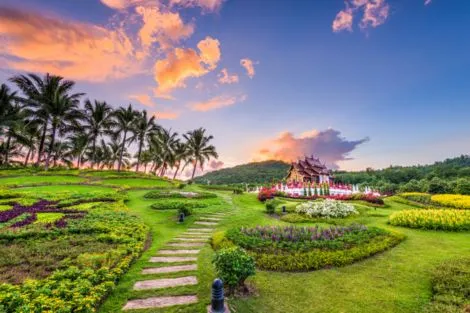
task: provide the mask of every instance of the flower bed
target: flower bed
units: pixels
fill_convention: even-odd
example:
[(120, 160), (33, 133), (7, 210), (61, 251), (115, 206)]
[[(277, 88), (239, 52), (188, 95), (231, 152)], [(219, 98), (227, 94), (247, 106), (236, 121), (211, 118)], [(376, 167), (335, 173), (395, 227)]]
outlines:
[(380, 252), (397, 244), (402, 240), (403, 236), (376, 228), (369, 228), (363, 225), (352, 225), (344, 227), (331, 227), (327, 228), (313, 227), (283, 227), (273, 226), (249, 228), (237, 228), (229, 230), (225, 235), (226, 241), (218, 237), (217, 242), (223, 242), (226, 247), (228, 242), (246, 249), (255, 258), (257, 267), (264, 270), (285, 271), (302, 271), (313, 270), (331, 266), (341, 266), (346, 265)]
[(207, 207), (212, 204), (214, 204), (214, 202), (210, 202), (207, 200), (203, 201), (203, 200), (182, 200), (168, 199), (163, 199), (155, 202), (151, 205), (152, 210), (153, 209), (160, 210), (179, 210), (187, 208), (189, 209), (196, 208), (203, 208)]
[(470, 209), (470, 196), (466, 195), (465, 195), (440, 194), (442, 195), (433, 195), (431, 198), (431, 202), (435, 204), (458, 209)]
[(354, 214), (358, 214), (357, 210), (355, 209), (353, 205), (342, 202), (335, 200), (327, 199), (323, 201), (313, 202), (308, 202), (298, 205), (296, 209), (296, 213), (303, 214), (311, 218), (317, 217), (328, 218), (343, 218)]
[(23, 195), (34, 201), (33, 205), (27, 206), (20, 205), (14, 201), (14, 206), (9, 210), (0, 212), (3, 226), (0, 231), (0, 312), (68, 312), (87, 313), (96, 312), (97, 307), (115, 286), (118, 280), (144, 248), (148, 230), (144, 223), (139, 218), (129, 215), (122, 201), (104, 202), (98, 208), (84, 212), (76, 210), (71, 207), (57, 207), (61, 202), (64, 206), (77, 201), (98, 201), (88, 198), (87, 193), (78, 194), (57, 192), (49, 196), (42, 194), (40, 198), (36, 198), (39, 194), (32, 191), (24, 194), (4, 191), (0, 196), (11, 200)]
[(389, 223), (396, 226), (402, 226), (412, 228), (418, 228), (434, 230), (461, 231), (470, 230), (470, 211), (449, 209), (444, 210), (428, 209), (418, 209), (414, 210), (405, 210), (393, 213), (389, 218)]

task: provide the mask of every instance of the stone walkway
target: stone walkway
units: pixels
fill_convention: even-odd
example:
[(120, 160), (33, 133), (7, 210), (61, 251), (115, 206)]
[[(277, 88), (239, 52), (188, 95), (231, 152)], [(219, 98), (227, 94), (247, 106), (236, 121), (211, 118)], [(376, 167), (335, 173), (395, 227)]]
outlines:
[[(194, 286), (198, 284), (197, 276), (192, 275), (188, 276), (174, 277), (180, 272), (184, 273), (197, 271), (197, 255), (202, 247), (207, 243), (219, 221), (223, 219), (225, 213), (209, 213), (199, 217), (192, 227), (158, 251), (156, 256), (150, 258), (149, 262), (161, 264), (151, 267), (143, 269), (142, 275), (163, 274), (163, 277), (156, 279), (142, 280), (135, 283), (132, 290), (162, 290), (182, 286)], [(193, 304), (198, 302), (197, 295), (181, 295), (163, 296), (145, 298), (141, 299), (129, 300), (123, 308), (123, 310), (131, 310), (161, 308), (172, 306)], [(171, 277), (165, 277), (165, 273), (171, 275)]]

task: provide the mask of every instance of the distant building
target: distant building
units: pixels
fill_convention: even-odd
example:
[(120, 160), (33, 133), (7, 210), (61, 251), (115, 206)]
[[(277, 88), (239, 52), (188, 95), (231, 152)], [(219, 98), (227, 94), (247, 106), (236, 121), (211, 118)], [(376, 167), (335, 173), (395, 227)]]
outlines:
[(286, 179), (288, 183), (308, 182), (315, 183), (328, 183), (332, 182), (332, 176), (330, 170), (317, 158), (311, 156), (297, 162), (292, 163), (287, 176)]

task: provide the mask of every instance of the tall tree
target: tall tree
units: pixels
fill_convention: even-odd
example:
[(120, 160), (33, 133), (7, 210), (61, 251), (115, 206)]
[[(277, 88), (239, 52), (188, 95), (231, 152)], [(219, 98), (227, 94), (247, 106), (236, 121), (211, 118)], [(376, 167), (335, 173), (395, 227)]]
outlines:
[(154, 148), (153, 151), (160, 154), (159, 156), (160, 160), (160, 171), (159, 176), (164, 176), (167, 169), (173, 163), (174, 155), (174, 151), (175, 145), (180, 140), (176, 137), (179, 135), (175, 132), (161, 128), (157, 134), (151, 138), (151, 144)]
[(181, 164), (187, 162), (188, 154), (187, 143), (177, 142), (174, 147), (174, 164), (176, 167), (173, 177), (173, 179), (175, 179), (181, 166)]
[(135, 125), (133, 130), (134, 132), (133, 136), (131, 137), (131, 141), (137, 140), (138, 145), (138, 149), (136, 157), (137, 157), (136, 166), (136, 171), (138, 173), (141, 160), (141, 156), (145, 143), (149, 141), (151, 137), (155, 135), (159, 128), (155, 122), (155, 116), (147, 117), (147, 111), (144, 111), (137, 113)]
[(86, 100), (84, 107), (85, 109), (85, 119), (83, 127), (89, 134), (91, 142), (91, 167), (94, 168), (95, 158), (96, 146), (98, 138), (101, 136), (109, 133), (111, 128), (115, 125), (113, 117), (113, 111), (112, 107), (105, 102), (96, 101), (96, 99), (93, 103), (89, 100)]
[(50, 159), (54, 146), (57, 134), (63, 135), (74, 128), (78, 127), (78, 121), (83, 119), (83, 113), (78, 109), (79, 101), (77, 98), (69, 97), (68, 95), (58, 94), (56, 98), (46, 106), (46, 109), (49, 114), (49, 118), (51, 123), (51, 129), (49, 146), (47, 156), (45, 162), (45, 170), (47, 171), (49, 167)]
[(89, 144), (89, 134), (83, 132), (79, 132), (77, 131), (72, 135), (68, 137), (68, 141), (71, 151), (70, 151), (72, 156), (77, 159), (77, 168), (80, 169), (82, 164), (84, 154), (86, 153), (86, 150)]
[(127, 137), (129, 132), (132, 132), (134, 127), (134, 123), (138, 114), (133, 108), (131, 104), (126, 108), (122, 108), (122, 107), (115, 111), (114, 115), (116, 119), (116, 129), (115, 136), (122, 136), (123, 137), (121, 145), (119, 158), (118, 163), (118, 171), (122, 170), (121, 169), (124, 152), (126, 147), (126, 143), (130, 143)]
[(36, 164), (39, 164), (43, 153), (48, 128), (51, 117), (50, 108), (54, 108), (54, 102), (60, 99), (67, 98), (72, 102), (79, 99), (84, 94), (80, 93), (70, 94), (75, 85), (75, 82), (63, 79), (63, 77), (47, 74), (43, 78), (35, 74), (28, 74), (26, 75), (18, 75), (11, 78), (10, 81), (16, 84), (25, 96), (23, 99), (26, 105), (32, 107), (36, 119), (41, 122), (42, 126), (41, 128), (42, 132), (40, 139)]
[(188, 152), (189, 157), (193, 164), (193, 170), (192, 174), (191, 179), (194, 179), (195, 174), (198, 163), (201, 168), (202, 169), (206, 160), (208, 161), (211, 157), (218, 158), (218, 154), (214, 146), (208, 143), (213, 139), (213, 135), (206, 136), (206, 131), (203, 127), (195, 130), (187, 132), (184, 136), (187, 142)]

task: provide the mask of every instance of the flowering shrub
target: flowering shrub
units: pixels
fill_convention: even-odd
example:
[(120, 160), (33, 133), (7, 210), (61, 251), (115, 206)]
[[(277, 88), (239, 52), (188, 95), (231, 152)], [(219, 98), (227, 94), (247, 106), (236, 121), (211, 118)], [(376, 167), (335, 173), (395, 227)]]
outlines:
[(431, 198), (432, 203), (436, 203), (435, 204), (458, 209), (470, 209), (470, 196), (466, 195), (465, 195), (440, 194), (442, 195), (433, 195)]
[(282, 192), (277, 192), (273, 195), (286, 198), (301, 199), (309, 200), (322, 199), (328, 199), (344, 201), (359, 200), (368, 202), (374, 204), (380, 205), (384, 205), (383, 199), (372, 194), (368, 194), (358, 193), (354, 194), (332, 195), (323, 196), (325, 195), (317, 196), (319, 195), (307, 196), (298, 196), (288, 195)]
[(300, 214), (304, 214), (309, 217), (339, 218), (343, 218), (353, 214), (358, 214), (357, 210), (355, 209), (353, 205), (349, 204), (340, 201), (329, 199), (325, 199), (327, 200), (316, 202), (309, 202), (303, 203), (297, 206), (296, 212)]
[(181, 200), (171, 199), (167, 199), (165, 200), (158, 200), (151, 205), (152, 210), (153, 209), (160, 210), (179, 210), (187, 208), (191, 209), (194, 208), (203, 208), (208, 206), (213, 203), (211, 202), (199, 200), (187, 200), (179, 199)]
[(258, 200), (262, 202), (263, 202), (269, 199), (273, 199), (275, 195), (275, 193), (273, 190), (266, 188), (261, 188), (258, 194)]
[(427, 209), (420, 209), (418, 210), (405, 210), (393, 213), (389, 218), (389, 223), (393, 225), (414, 228), (418, 228), (438, 230), (461, 231), (470, 230), (470, 211), (464, 210), (457, 210), (451, 209), (447, 210)]
[(328, 266), (342, 266), (367, 257), (391, 247), (397, 244), (405, 238), (401, 235), (376, 228), (369, 228), (363, 225), (351, 225), (346, 227), (331, 227), (327, 228), (313, 227), (302, 227), (258, 226), (254, 228), (234, 228), (226, 232), (225, 239), (218, 237), (217, 242), (229, 247), (233, 244), (246, 249), (250, 255), (254, 257), (257, 267), (267, 270), (282, 271), (301, 271), (318, 269)]
[(236, 287), (242, 287), (247, 278), (255, 274), (255, 263), (253, 257), (247, 254), (246, 251), (238, 247), (232, 247), (230, 248), (224, 248), (217, 252), (213, 260), (218, 275), (222, 280), (227, 287), (228, 285), (229, 294), (233, 292)]

